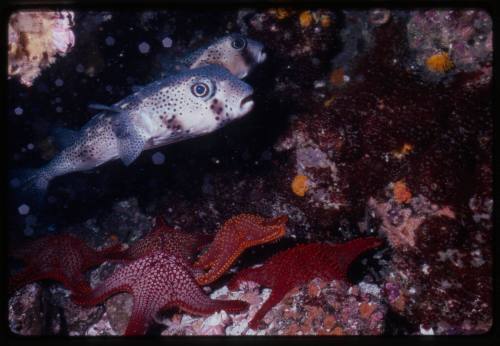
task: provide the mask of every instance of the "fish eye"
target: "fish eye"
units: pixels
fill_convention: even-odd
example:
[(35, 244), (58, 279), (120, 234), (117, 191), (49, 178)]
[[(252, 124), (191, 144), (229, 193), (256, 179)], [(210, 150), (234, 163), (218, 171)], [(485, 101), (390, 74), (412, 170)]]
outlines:
[(247, 42), (246, 39), (242, 38), (243, 37), (239, 37), (235, 39), (231, 42), (231, 45), (234, 49), (239, 50), (240, 50), (246, 47)]
[(191, 87), (191, 89), (192, 93), (197, 97), (204, 97), (208, 95), (209, 91), (209, 87), (207, 84), (200, 82), (196, 83)]

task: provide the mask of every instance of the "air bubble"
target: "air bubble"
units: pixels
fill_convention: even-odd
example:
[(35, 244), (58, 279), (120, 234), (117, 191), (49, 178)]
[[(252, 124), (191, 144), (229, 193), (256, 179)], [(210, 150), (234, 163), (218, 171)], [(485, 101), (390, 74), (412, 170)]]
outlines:
[(111, 46), (113, 46), (115, 43), (115, 39), (111, 36), (107, 36), (105, 40), (106, 45)]
[(162, 43), (163, 47), (168, 48), (172, 47), (173, 42), (171, 38), (169, 37), (165, 37), (162, 41)]
[(138, 47), (139, 51), (143, 54), (145, 54), (149, 53), (150, 49), (150, 45), (146, 42), (141, 42), (143, 43), (140, 43)]
[(27, 204), (23, 204), (18, 207), (18, 211), (20, 215), (25, 215), (29, 214), (30, 208)]
[(153, 164), (157, 165), (161, 165), (165, 162), (165, 158), (164, 154), (160, 152), (157, 152), (152, 155), (152, 160)]
[(14, 109), (14, 113), (17, 115), (22, 115), (23, 113), (23, 109), (21, 107), (17, 107)]

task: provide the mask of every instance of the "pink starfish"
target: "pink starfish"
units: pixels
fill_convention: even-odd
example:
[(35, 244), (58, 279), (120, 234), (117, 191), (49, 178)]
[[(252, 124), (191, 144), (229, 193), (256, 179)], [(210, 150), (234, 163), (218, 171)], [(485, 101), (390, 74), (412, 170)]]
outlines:
[(208, 315), (222, 309), (229, 313), (242, 311), (249, 305), (245, 302), (236, 300), (228, 301), (210, 299), (197, 284), (194, 278), (189, 265), (181, 257), (161, 251), (157, 251), (132, 262), (117, 270), (89, 294), (81, 297), (75, 297), (74, 302), (81, 305), (97, 305), (116, 293), (125, 292), (132, 294), (134, 298), (134, 303), (132, 313), (125, 335), (144, 335), (155, 318), (157, 313), (173, 307), (177, 307), (186, 312), (199, 315)]

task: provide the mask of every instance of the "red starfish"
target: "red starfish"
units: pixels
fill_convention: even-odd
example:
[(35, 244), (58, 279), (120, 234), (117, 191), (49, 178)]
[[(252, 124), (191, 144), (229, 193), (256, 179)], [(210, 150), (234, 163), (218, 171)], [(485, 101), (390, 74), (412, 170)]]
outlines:
[(190, 263), (192, 262), (195, 252), (201, 247), (207, 244), (212, 237), (199, 234), (195, 234), (177, 230), (167, 225), (162, 217), (157, 217), (155, 223), (154, 227), (147, 235), (133, 243), (128, 249), (123, 252), (123, 260), (135, 260), (155, 251), (162, 251), (171, 254), (177, 255), (185, 259)]
[(26, 263), (26, 267), (20, 272), (12, 276), (9, 282), (9, 292), (12, 292), (27, 284), (40, 280), (49, 279), (61, 282), (66, 287), (70, 289), (74, 294), (78, 293), (82, 293), (90, 291), (90, 287), (85, 278), (84, 273), (87, 270), (115, 257), (121, 250), (121, 244), (119, 243), (100, 251), (97, 251), (90, 247), (82, 240), (70, 235), (64, 234), (46, 236), (31, 242), (19, 249), (11, 252), (10, 256), (21, 260)]
[(227, 301), (210, 299), (197, 284), (186, 261), (180, 257), (160, 251), (157, 251), (130, 263), (116, 271), (88, 295), (74, 298), (74, 302), (83, 305), (94, 305), (100, 303), (112, 295), (121, 292), (127, 292), (133, 295), (134, 301), (132, 313), (125, 335), (144, 335), (152, 322), (155, 318), (157, 313), (175, 306), (189, 313), (201, 315), (208, 315), (219, 310), (224, 310), (228, 312), (238, 312), (247, 308), (248, 304), (242, 301), (234, 300)]
[(244, 250), (254, 246), (270, 242), (280, 238), (285, 235), (286, 229), (285, 224), (289, 218), (286, 215), (271, 219), (267, 219), (259, 216), (247, 214), (241, 214), (231, 218), (225, 222), (221, 229), (217, 233), (213, 241), (206, 252), (192, 265), (196, 268), (209, 269), (209, 271), (203, 275), (197, 277), (197, 282), (201, 285), (206, 285), (211, 283), (220, 277), (234, 262), (241, 254)]
[(255, 315), (248, 325), (253, 329), (257, 329), (260, 321), (271, 308), (282, 300), (286, 293), (295, 287), (306, 283), (317, 277), (327, 281), (336, 280), (345, 280), (349, 266), (360, 254), (372, 248), (378, 247), (383, 242), (375, 237), (368, 237), (353, 240), (343, 244), (324, 244), (320, 243), (302, 244), (281, 252), (272, 257), (259, 267), (246, 269), (236, 274), (229, 283), (228, 287), (233, 290), (237, 288), (240, 282), (251, 281), (273, 289), (269, 298)]

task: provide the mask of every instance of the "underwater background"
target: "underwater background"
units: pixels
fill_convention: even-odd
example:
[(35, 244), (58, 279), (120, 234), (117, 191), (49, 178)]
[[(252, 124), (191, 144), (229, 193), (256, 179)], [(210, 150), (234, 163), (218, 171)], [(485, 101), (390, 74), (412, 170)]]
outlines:
[[(148, 328), (147, 335), (368, 335), (477, 334), (487, 332), (492, 324), (492, 153), (493, 123), (491, 99), (492, 59), (492, 18), (481, 9), (397, 10), (349, 10), (272, 8), (201, 11), (187, 10), (89, 12), (77, 11), (14, 13), (9, 22), (8, 140), (9, 183), (8, 224), (9, 251), (14, 257), (23, 243), (44, 237), (71, 234), (96, 250), (118, 243), (130, 246), (158, 228), (159, 218), (170, 227), (209, 237), (239, 229), (223, 226), (236, 215), (250, 214), (269, 219), (286, 217), (286, 233), (268, 243), (246, 248), (218, 280), (199, 289), (212, 299), (246, 301), (248, 308), (234, 313), (223, 310), (202, 316), (173, 308), (161, 313)], [(149, 83), (169, 75), (172, 64), (211, 41), (235, 31), (264, 45), (267, 57), (243, 80), (254, 88), (254, 108), (249, 114), (212, 133), (144, 152), (128, 168), (119, 159), (87, 171), (54, 178), (42, 203), (36, 203), (13, 188), (16, 169), (41, 167), (59, 151), (50, 132), (57, 127), (80, 129), (97, 111), (88, 108), (88, 104), (112, 105)], [(8, 307), (10, 332), (25, 335), (122, 335), (128, 326), (135, 295), (121, 293), (93, 306), (82, 306), (73, 301), (66, 285), (42, 279), (11, 292)], [(245, 268), (267, 263), (272, 256), (305, 243), (337, 244), (375, 236), (384, 243), (354, 258), (342, 254), (332, 260), (348, 267), (346, 280), (316, 277), (314, 265), (327, 273), (338, 264), (316, 261), (322, 252), (312, 247), (299, 261), (283, 260), (284, 273), (271, 268), (261, 274), (274, 279), (273, 284), (251, 283), (228, 288), (228, 282)], [(123, 265), (104, 260), (83, 274), (94, 289)], [(280, 282), (287, 281), (286, 294), (266, 313), (257, 329), (247, 325)], [(23, 264), (14, 258), (8, 260), (11, 276), (23, 269)], [(296, 285), (294, 274), (303, 271), (308, 280)], [(338, 254), (354, 252), (354, 247), (346, 244)], [(36, 260), (43, 257), (35, 251), (27, 255)]]

